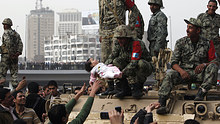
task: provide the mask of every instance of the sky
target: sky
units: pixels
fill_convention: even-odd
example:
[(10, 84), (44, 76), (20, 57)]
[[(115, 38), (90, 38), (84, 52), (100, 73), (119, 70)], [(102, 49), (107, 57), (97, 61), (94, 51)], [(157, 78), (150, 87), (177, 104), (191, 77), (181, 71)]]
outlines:
[[(207, 9), (208, 0), (162, 0), (165, 8), (161, 10), (167, 15), (168, 19), (168, 35), (167, 40), (171, 41), (168, 43), (168, 47), (173, 49), (175, 44), (175, 41), (182, 37), (186, 36), (186, 25), (184, 21), (182, 20), (191, 18), (192, 17), (196, 18), (199, 14), (205, 12)], [(26, 15), (30, 14), (30, 10), (34, 10), (35, 6), (36, 0), (1, 0), (0, 15), (0, 22), (2, 22), (4, 18), (8, 17), (12, 19), (13, 23), (13, 24), (12, 28), (16, 30), (21, 36), (23, 42), (25, 45), (25, 29)], [(74, 8), (79, 10), (80, 11), (98, 10), (98, 0), (42, 0), (43, 7), (48, 7), (53, 10), (54, 10), (56, 15), (58, 15), (56, 13), (65, 9), (67, 9)], [(151, 13), (148, 3), (147, 5), (148, 0), (135, 0), (135, 2), (140, 11), (141, 12), (144, 19), (145, 25), (145, 32), (147, 29), (149, 20), (152, 13)], [(3, 28), (4, 27), (0, 28), (0, 37), (2, 36), (3, 32)], [(220, 13), (220, 9), (215, 12)]]

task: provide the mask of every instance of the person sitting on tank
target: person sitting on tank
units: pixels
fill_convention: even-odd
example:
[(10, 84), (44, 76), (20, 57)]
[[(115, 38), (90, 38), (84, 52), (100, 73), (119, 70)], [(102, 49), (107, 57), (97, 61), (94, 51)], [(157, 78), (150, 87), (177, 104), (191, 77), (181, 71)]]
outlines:
[[(126, 25), (120, 25), (115, 29), (114, 36), (114, 37), (118, 39), (113, 48), (113, 50), (106, 61), (105, 64), (113, 64), (113, 65), (118, 67), (122, 72), (122, 78), (118, 79), (116, 79), (112, 82), (108, 82), (109, 87), (113, 92), (114, 90), (114, 83), (116, 83), (116, 90), (118, 85), (120, 91), (115, 93), (115, 97), (122, 98), (126, 96), (132, 95), (132, 97), (137, 98), (139, 98), (143, 96), (143, 87), (146, 80), (149, 75), (151, 75), (153, 68), (153, 66), (151, 62), (152, 60), (150, 54), (147, 49), (144, 42), (139, 39), (137, 39), (134, 37), (130, 26)], [(111, 94), (110, 91), (109, 94)]]
[(210, 53), (209, 55), (209, 50), (212, 49), (207, 39), (203, 38), (200, 34), (201, 30), (201, 21), (197, 19), (193, 18), (188, 19), (190, 20), (183, 19), (187, 24), (187, 30), (186, 28), (187, 36), (184, 37), (176, 41), (176, 43), (174, 51), (171, 58), (171, 64), (172, 70), (166, 74), (166, 75), (158, 92), (159, 98), (159, 102), (161, 106), (157, 111), (157, 114), (167, 114), (169, 111), (166, 106), (166, 102), (170, 95), (173, 86), (184, 83), (190, 83), (197, 82), (201, 83), (195, 98), (194, 100), (197, 101), (202, 101), (206, 95), (213, 85), (217, 82), (218, 70), (218, 66), (219, 64), (217, 58), (211, 61), (209, 61)]
[[(83, 95), (86, 89), (86, 85), (84, 84), (80, 91), (75, 95), (75, 98), (71, 99), (66, 105), (62, 104), (55, 105), (49, 110), (48, 115), (49, 119), (52, 124), (66, 124), (68, 122), (68, 118), (74, 106), (79, 98), (79, 97)], [(92, 107), (94, 101), (95, 93), (97, 92), (101, 85), (100, 86), (100, 81), (96, 80), (92, 86), (92, 90), (87, 100), (83, 106), (81, 110), (77, 116), (75, 116), (77, 117), (68, 123), (69, 124), (83, 124), (88, 116)]]
[(89, 58), (85, 64), (85, 69), (86, 71), (91, 73), (90, 78), (90, 79), (89, 83), (92, 87), (93, 81), (94, 83), (97, 78), (98, 77), (99, 77), (103, 79), (109, 79), (120, 78), (122, 77), (122, 73), (116, 66), (112, 66), (112, 64), (106, 65), (104, 63), (100, 63), (96, 60), (92, 59), (94, 58)]

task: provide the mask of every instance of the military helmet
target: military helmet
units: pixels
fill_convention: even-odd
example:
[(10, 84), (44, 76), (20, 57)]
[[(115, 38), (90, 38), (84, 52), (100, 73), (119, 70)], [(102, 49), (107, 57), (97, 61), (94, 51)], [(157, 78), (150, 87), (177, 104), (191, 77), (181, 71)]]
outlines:
[(149, 0), (148, 4), (150, 5), (151, 4), (156, 4), (160, 6), (161, 8), (165, 8), (163, 7), (163, 3), (162, 0)]
[(12, 26), (13, 24), (11, 19), (9, 18), (5, 18), (2, 23), (3, 24)]
[(202, 23), (200, 19), (192, 18), (191, 18), (188, 20), (184, 19), (184, 20), (187, 24), (191, 24), (197, 27), (202, 27)]
[(121, 25), (119, 26), (115, 29), (114, 36), (116, 38), (123, 37), (132, 38), (133, 36), (132, 32), (129, 26), (125, 25)]

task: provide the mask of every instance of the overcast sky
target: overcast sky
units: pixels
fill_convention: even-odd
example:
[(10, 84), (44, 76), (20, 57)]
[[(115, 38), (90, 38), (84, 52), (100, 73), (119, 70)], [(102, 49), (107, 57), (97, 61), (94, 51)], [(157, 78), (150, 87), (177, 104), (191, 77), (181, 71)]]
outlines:
[[(176, 40), (186, 35), (186, 25), (183, 19), (189, 19), (190, 17), (194, 17), (196, 18), (198, 14), (205, 12), (207, 9), (206, 5), (207, 7), (208, 0), (162, 0), (165, 8), (161, 10), (166, 14), (169, 20), (168, 23), (169, 36), (167, 38), (168, 40), (172, 40), (173, 43), (172, 48), (174, 47), (174, 44)], [(17, 30), (20, 35), (24, 43), (25, 41), (25, 21), (26, 17), (30, 12), (30, 10), (34, 10), (35, 6), (36, 0), (1, 0), (0, 15), (0, 22), (2, 22), (4, 18), (8, 17), (12, 19), (13, 23), (14, 24), (12, 28)], [(55, 13), (61, 11), (65, 9), (72, 8), (78, 9), (80, 11), (97, 10), (98, 8), (98, 0), (43, 0), (43, 7), (48, 7), (51, 9), (55, 11)], [(145, 22), (145, 30), (147, 30), (148, 22), (150, 18), (151, 14), (149, 7), (148, 3), (147, 5), (148, 0), (135, 0), (135, 2), (142, 14)], [(3, 32), (3, 28), (0, 28), (0, 36), (2, 36)], [(170, 30), (172, 27), (172, 37), (170, 37), (171, 35)], [(220, 13), (220, 10), (217, 10), (217, 13)], [(171, 27), (170, 24), (170, 17), (171, 19)], [(168, 47), (171, 47), (171, 44), (169, 44)]]

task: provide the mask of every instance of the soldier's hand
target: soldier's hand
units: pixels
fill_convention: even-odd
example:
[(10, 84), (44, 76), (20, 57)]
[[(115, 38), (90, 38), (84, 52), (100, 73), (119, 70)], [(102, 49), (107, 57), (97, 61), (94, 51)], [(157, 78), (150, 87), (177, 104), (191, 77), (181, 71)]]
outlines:
[(194, 71), (195, 71), (196, 75), (197, 74), (201, 73), (206, 65), (205, 64), (201, 64), (197, 66)]
[(180, 73), (180, 74), (183, 80), (184, 79), (190, 79), (190, 75), (188, 74), (189, 73), (184, 70), (183, 69)]

